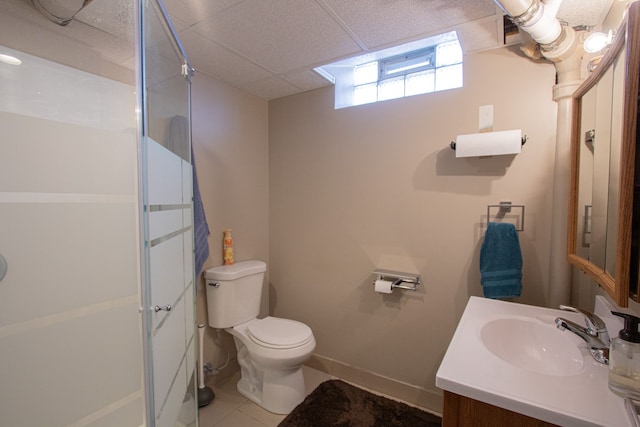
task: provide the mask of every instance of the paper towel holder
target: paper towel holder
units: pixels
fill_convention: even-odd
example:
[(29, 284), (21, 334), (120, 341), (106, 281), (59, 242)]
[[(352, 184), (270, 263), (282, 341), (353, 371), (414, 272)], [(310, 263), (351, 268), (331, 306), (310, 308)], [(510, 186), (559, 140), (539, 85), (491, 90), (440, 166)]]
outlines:
[(377, 277), (372, 282), (373, 286), (377, 280), (387, 280), (392, 282), (391, 288), (392, 290), (396, 288), (415, 291), (417, 286), (421, 284), (421, 279), (419, 274), (404, 273), (395, 271), (381, 269), (377, 269), (372, 272)]
[[(526, 134), (521, 137), (521, 144), (523, 147), (528, 140), (528, 138)], [(452, 150), (456, 150), (456, 143), (455, 141), (451, 141), (449, 145)]]

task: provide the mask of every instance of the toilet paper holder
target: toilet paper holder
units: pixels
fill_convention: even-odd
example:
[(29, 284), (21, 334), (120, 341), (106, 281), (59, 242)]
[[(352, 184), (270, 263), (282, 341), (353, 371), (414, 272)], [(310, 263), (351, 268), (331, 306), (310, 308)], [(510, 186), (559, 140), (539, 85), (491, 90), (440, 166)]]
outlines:
[(415, 291), (417, 286), (421, 284), (421, 280), (420, 275), (416, 274), (406, 273), (380, 269), (377, 269), (372, 272), (377, 277), (371, 282), (374, 287), (377, 280), (385, 280), (393, 282), (391, 286), (392, 290), (395, 288), (410, 290)]

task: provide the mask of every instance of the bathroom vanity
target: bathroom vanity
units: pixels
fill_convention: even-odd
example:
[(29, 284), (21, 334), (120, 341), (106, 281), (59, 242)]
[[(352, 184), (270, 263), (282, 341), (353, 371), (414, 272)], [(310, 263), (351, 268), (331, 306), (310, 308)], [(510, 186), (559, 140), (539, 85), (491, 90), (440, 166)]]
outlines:
[(530, 427), (554, 427), (558, 425), (549, 423), (473, 399), (453, 393), (444, 391), (443, 427), (456, 427), (509, 426)]
[[(625, 410), (623, 399), (608, 390), (608, 367), (595, 361), (585, 343), (575, 334), (557, 329), (555, 319), (559, 317), (584, 325), (582, 315), (570, 312), (476, 297), (471, 297), (436, 375), (436, 385), (444, 391), (443, 426), (521, 425), (526, 426), (633, 426)], [(596, 312), (604, 320), (611, 335), (615, 335), (622, 325), (620, 321), (607, 314), (610, 309), (603, 297), (597, 297)]]

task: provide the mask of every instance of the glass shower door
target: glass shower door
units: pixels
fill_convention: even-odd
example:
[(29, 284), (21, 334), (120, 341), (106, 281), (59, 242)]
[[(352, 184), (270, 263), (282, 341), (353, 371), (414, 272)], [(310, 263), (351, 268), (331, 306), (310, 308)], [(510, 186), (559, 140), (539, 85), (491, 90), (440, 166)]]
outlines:
[(145, 307), (143, 326), (145, 333), (145, 347), (147, 398), (147, 417), (159, 427), (179, 425), (196, 426), (197, 402), (195, 371), (196, 349), (193, 238), (192, 182), (190, 116), (190, 90), (191, 68), (163, 7), (161, 2), (142, 2), (143, 33), (142, 54), (142, 113), (143, 131), (142, 152), (143, 223)]
[[(36, 11), (30, 1), (0, 0), (0, 238), (0, 383), (4, 392), (0, 401), (0, 425), (15, 427), (82, 427), (197, 426), (197, 398), (194, 378), (196, 354), (195, 333), (189, 107), (190, 86), (187, 62), (156, 0), (92, 1), (70, 25), (60, 28)], [(135, 71), (128, 58), (144, 56), (144, 73)], [(39, 1), (48, 7), (67, 5), (72, 1)]]
[[(5, 268), (0, 268), (0, 425), (16, 427), (111, 426), (137, 427), (145, 424), (140, 311), (137, 140), (133, 70), (114, 76), (101, 66), (102, 55), (84, 44), (75, 42), (68, 28), (52, 31), (53, 24), (33, 10), (29, 2), (4, 2), (0, 3), (0, 54), (14, 59), (0, 63), (0, 254)], [(120, 33), (133, 40), (133, 20), (121, 19)], [(133, 16), (133, 3), (126, 3), (121, 16)]]

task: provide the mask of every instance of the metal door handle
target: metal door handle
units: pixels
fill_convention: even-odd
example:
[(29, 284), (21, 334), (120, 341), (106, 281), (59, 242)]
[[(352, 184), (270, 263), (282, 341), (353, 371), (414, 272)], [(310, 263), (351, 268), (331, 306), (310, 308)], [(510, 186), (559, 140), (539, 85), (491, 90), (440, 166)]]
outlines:
[(167, 305), (163, 307), (157, 305), (154, 307), (154, 311), (157, 312), (158, 312), (163, 310), (168, 312), (171, 311), (172, 307), (171, 305)]

